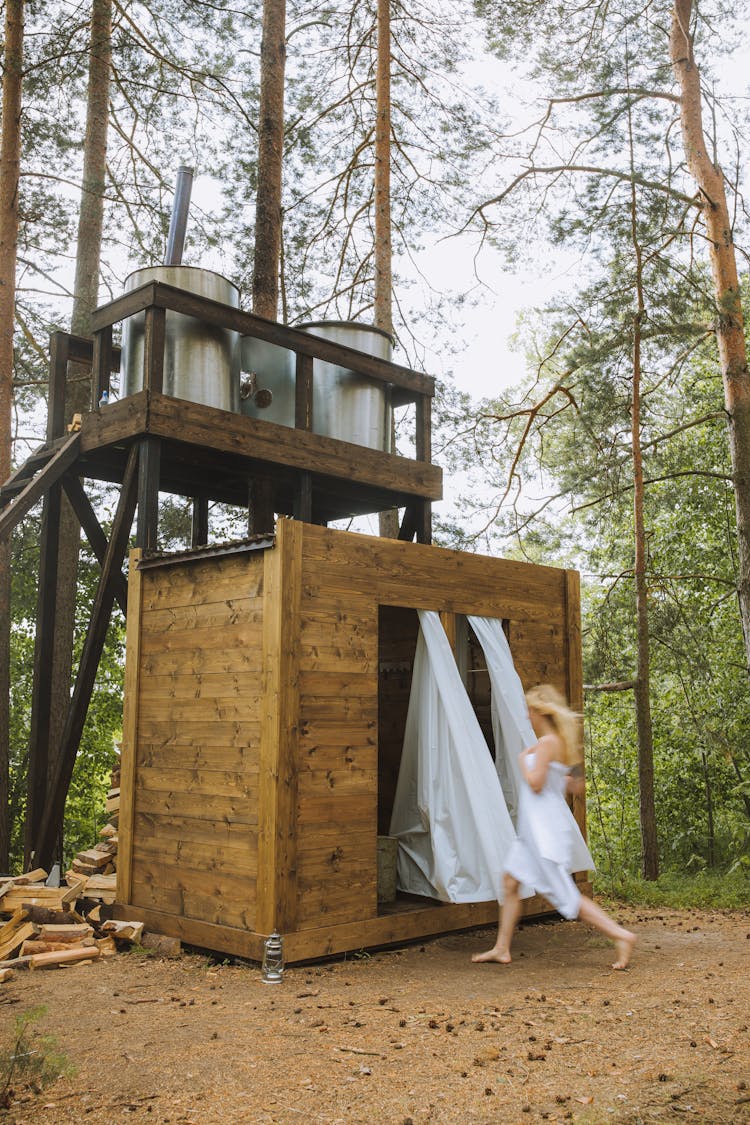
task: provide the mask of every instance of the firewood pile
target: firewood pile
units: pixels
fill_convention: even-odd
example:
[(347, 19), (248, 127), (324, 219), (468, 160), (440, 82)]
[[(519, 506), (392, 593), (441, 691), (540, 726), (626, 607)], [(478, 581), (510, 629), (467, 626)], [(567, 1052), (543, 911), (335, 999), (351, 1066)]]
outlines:
[(109, 919), (107, 907), (115, 901), (119, 804), (119, 772), (112, 776), (106, 807), (108, 822), (100, 832), (100, 842), (93, 847), (78, 853), (66, 874), (64, 884), (58, 887), (46, 886), (47, 872), (41, 868), (16, 877), (0, 878), (0, 983), (11, 978), (15, 969), (69, 965), (115, 954), (119, 946), (140, 943), (143, 937), (143, 923)]

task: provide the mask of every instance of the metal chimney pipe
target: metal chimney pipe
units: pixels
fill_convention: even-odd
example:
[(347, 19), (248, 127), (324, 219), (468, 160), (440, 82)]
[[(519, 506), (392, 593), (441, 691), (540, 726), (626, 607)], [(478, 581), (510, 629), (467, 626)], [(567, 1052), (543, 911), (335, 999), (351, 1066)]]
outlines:
[(180, 166), (177, 171), (177, 175), (164, 264), (168, 266), (181, 264), (183, 252), (194, 170), (188, 166)]

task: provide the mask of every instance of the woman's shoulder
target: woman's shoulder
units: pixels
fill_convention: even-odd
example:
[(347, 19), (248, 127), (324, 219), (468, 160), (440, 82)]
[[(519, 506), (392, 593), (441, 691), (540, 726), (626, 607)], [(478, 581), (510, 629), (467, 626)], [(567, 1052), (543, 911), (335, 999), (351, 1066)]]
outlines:
[(550, 763), (557, 763), (567, 768), (565, 743), (561, 737), (555, 733), (550, 733), (542, 736), (535, 749), (540, 754)]

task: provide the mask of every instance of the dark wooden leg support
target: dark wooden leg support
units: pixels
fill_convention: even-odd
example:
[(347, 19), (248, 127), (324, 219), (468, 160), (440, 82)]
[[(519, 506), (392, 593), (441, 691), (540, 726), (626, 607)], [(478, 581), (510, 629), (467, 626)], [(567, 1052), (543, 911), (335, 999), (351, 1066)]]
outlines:
[[(107, 539), (78, 477), (65, 477), (63, 483), (68, 499), (79, 521), (85, 532), (91, 547), (101, 567), (103, 567), (107, 549)], [(127, 583), (125, 577), (121, 572), (119, 579), (115, 578), (115, 597), (123, 613), (127, 614)]]
[(193, 499), (192, 504), (191, 541), (191, 546), (196, 547), (208, 544), (208, 500), (202, 497)]
[(301, 471), (298, 478), (294, 501), (294, 518), (304, 522), (312, 523), (312, 476), (310, 472), (306, 471)]
[(266, 478), (255, 478), (250, 481), (249, 496), (248, 525), (248, 535), (273, 534), (275, 527), (274, 496), (273, 482)]
[(138, 446), (132, 445), (126, 466), (118, 505), (79, 666), (76, 682), (43, 812), (34, 844), (34, 866), (47, 866), (51, 861), (62, 822), (67, 794), (112, 610), (117, 582), (120, 577), (138, 496)]
[(43, 812), (47, 798), (47, 784), (49, 764), (50, 714), (52, 688), (54, 639), (56, 620), (56, 604), (57, 566), (61, 512), (61, 485), (57, 483), (51, 487), (45, 498), (42, 518), (39, 580), (37, 600), (37, 625), (35, 641), (33, 687), (31, 706), (27, 792), (24, 844), (24, 869), (30, 869), (34, 842), (38, 836)]
[(160, 472), (160, 441), (150, 436), (141, 440), (138, 476), (138, 513), (136, 545), (147, 552), (156, 550), (158, 545), (158, 503)]

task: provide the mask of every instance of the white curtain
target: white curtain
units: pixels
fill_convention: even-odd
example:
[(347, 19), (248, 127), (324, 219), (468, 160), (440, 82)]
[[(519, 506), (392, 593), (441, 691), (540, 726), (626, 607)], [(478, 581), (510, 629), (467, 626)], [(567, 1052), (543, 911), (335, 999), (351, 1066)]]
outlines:
[(530, 722), (522, 684), (514, 666), (508, 642), (499, 619), (469, 616), (468, 621), (475, 633), (484, 653), (491, 684), (491, 710), (496, 767), (508, 809), (514, 826), (517, 818), (519, 789), (522, 782), (518, 758), (524, 748), (535, 744), (537, 740)]
[(399, 839), (398, 878), (400, 890), (456, 903), (501, 900), (503, 862), (515, 835), (498, 775), (462, 680), (451, 648), (437, 613), (419, 610), (420, 625), (402, 757), (389, 833)]

